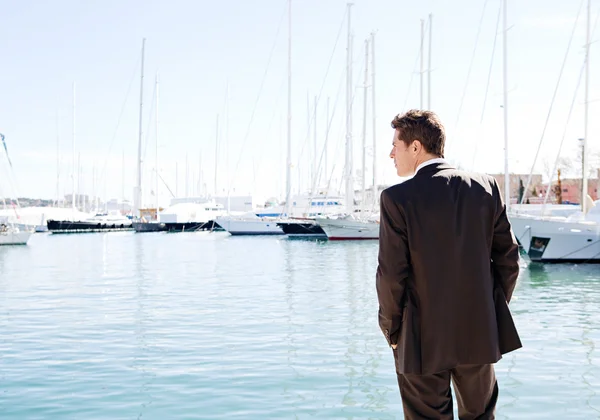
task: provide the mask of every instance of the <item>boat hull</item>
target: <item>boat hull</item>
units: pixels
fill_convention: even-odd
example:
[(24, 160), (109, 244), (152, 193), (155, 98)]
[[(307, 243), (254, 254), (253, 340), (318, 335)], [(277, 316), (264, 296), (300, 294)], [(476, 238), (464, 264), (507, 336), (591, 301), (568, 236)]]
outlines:
[(317, 219), (317, 222), (325, 232), (329, 240), (375, 240), (379, 239), (379, 224), (374, 222), (364, 222), (348, 219)]
[(233, 236), (243, 236), (284, 235), (283, 230), (278, 226), (276, 221), (272, 220), (254, 219), (249, 219), (217, 218), (216, 221), (221, 227)]
[(213, 220), (206, 222), (199, 222), (177, 223), (165, 223), (167, 231), (172, 233), (183, 232), (208, 231), (220, 231), (224, 230)]
[(593, 222), (578, 222), (568, 221), (564, 219), (538, 218), (519, 215), (510, 217), (510, 221), (517, 240), (532, 261), (536, 262), (557, 263), (600, 263), (600, 224)]
[(284, 233), (290, 237), (312, 237), (327, 238), (326, 232), (322, 229), (320, 225), (315, 222), (281, 222), (276, 224), (281, 228)]
[(136, 232), (139, 233), (161, 232), (168, 231), (164, 223), (150, 222), (133, 222), (133, 227)]
[(5, 232), (0, 232), (0, 246), (19, 245), (27, 245), (28, 242), (33, 232), (23, 231), (17, 231), (9, 230)]
[(69, 233), (87, 233), (102, 232), (125, 231), (130, 231), (134, 229), (131, 222), (93, 222), (71, 221), (60, 221), (48, 220), (47, 224), (48, 228), (48, 231), (54, 234)]

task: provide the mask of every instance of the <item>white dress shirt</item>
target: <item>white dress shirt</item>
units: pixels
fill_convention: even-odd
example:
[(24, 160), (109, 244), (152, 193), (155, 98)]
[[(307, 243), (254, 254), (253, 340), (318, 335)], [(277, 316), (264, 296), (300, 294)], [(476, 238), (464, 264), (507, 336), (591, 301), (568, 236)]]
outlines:
[(424, 162), (419, 165), (418, 166), (415, 171), (415, 174), (422, 168), (426, 166), (431, 164), (442, 163), (446, 163), (446, 160), (443, 158), (434, 158)]

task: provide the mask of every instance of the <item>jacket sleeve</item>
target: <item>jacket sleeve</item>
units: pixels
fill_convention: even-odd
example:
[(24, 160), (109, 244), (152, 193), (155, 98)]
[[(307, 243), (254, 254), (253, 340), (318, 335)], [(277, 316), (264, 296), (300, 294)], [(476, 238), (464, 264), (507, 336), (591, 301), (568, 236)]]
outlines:
[(407, 230), (405, 218), (400, 208), (389, 195), (389, 191), (385, 190), (381, 193), (380, 204), (380, 225), (378, 265), (376, 277), (376, 285), (379, 304), (379, 325), (390, 346), (397, 343), (402, 321), (402, 309), (406, 286), (406, 281), (409, 274), (410, 264)]
[(502, 199), (497, 183), (494, 178), (493, 183), (493, 193), (496, 205), (492, 244), (491, 257), (494, 276), (494, 280), (499, 283), (504, 292), (507, 302), (510, 302), (516, 284), (519, 271), (519, 255), (518, 244), (515, 238), (509, 221), (507, 216), (506, 207)]

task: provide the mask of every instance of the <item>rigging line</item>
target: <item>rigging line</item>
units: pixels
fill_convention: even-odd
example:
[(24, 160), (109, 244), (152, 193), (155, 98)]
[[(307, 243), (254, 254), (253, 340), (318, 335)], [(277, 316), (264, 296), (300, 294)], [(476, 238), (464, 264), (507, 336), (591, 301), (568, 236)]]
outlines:
[[(556, 173), (560, 156), (566, 135), (571, 116), (574, 109), (577, 97), (578, 91), (580, 86), (584, 71), (585, 67), (585, 60), (581, 67), (577, 83), (565, 125), (556, 158), (553, 168), (549, 174), (549, 181), (544, 200), (543, 205), (546, 205), (549, 195), (549, 191), (553, 181), (554, 177), (554, 173)], [(594, 36), (600, 16), (600, 9), (597, 13), (592, 32), (592, 37)]]
[[(339, 79), (338, 89), (336, 95), (334, 103), (333, 110), (331, 117), (328, 120), (328, 124), (327, 133), (328, 135), (338, 104), (341, 93), (341, 89), (344, 81), (343, 75), (346, 70), (342, 71), (342, 75)], [(306, 145), (306, 141), (302, 146), (299, 156), (298, 161), (298, 167), (300, 164), (302, 155), (304, 152), (304, 148)], [(341, 143), (342, 138), (338, 138), (338, 145), (336, 148), (336, 156), (339, 150), (339, 146)], [(332, 168), (331, 176), (333, 176), (333, 172), (336, 165), (334, 160), (334, 164)], [(321, 161), (317, 170), (320, 178), (320, 174), (321, 168), (320, 170)], [(330, 178), (327, 187), (328, 190), (330, 186), (331, 177)], [(345, 123), (342, 119), (340, 125), (345, 124)], [(321, 154), (321, 159), (323, 157), (324, 148)]]
[[(418, 67), (420, 57), (422, 53), (421, 49), (419, 46), (418, 51), (413, 68), (410, 79), (409, 78), (409, 83), (405, 98), (405, 101), (403, 106), (402, 111), (406, 110), (411, 91), (414, 78), (415, 74), (419, 73), (417, 70), (417, 65)], [(429, 22), (427, 21), (424, 28), (424, 32), (427, 33)]]
[(525, 197), (526, 199), (527, 192), (530, 186), (534, 169), (542, 146), (545, 134), (550, 118), (553, 107), (564, 71), (575, 33), (584, 2), (584, 0), (582, 0), (580, 4), (577, 16), (573, 26), (571, 34), (560, 71), (553, 95), (551, 101), (538, 145), (538, 146), (528, 178), (520, 204), (523, 204)]
[(240, 151), (238, 160), (235, 167), (233, 176), (227, 187), (229, 191), (234, 183), (243, 154), (244, 149), (246, 145), (251, 127), (255, 116), (256, 111), (264, 86), (274, 52), (285, 15), (287, 11), (287, 1), (286, 5), (281, 16), (270, 52), (265, 70), (262, 78), (257, 96), (255, 100), (250, 119)]
[[(356, 92), (358, 89), (362, 89), (362, 87), (354, 87), (350, 103), (351, 109), (353, 111), (354, 111), (354, 101), (356, 96)], [(309, 141), (305, 141), (302, 145), (298, 159), (298, 163), (299, 163), (303, 156), (305, 149), (305, 148), (308, 144), (310, 148), (310, 146)], [(359, 69), (359, 74), (362, 74), (364, 69), (364, 61)], [(352, 144), (354, 147), (354, 136), (352, 139)], [(340, 78), (340, 82), (343, 81), (343, 78)], [(308, 137), (306, 140), (310, 140)], [(351, 114), (354, 115), (354, 112)], [(312, 111), (311, 114), (313, 114)]]
[[(6, 167), (6, 172), (7, 174), (6, 179), (8, 179), (9, 189), (9, 193), (11, 190), (15, 197), (14, 200), (19, 210), (21, 207), (18, 196), (18, 192), (20, 191), (20, 186), (17, 178), (16, 173), (13, 167), (7, 164)], [(8, 161), (8, 153), (6, 153), (7, 163)]]
[(523, 239), (525, 236), (525, 235), (529, 233), (530, 239), (531, 241), (531, 228), (532, 227), (528, 226), (527, 227), (523, 233), (519, 238), (517, 238), (519, 243), (523, 244)]
[[(343, 77), (340, 77), (340, 82), (338, 87), (338, 91), (335, 98), (332, 114), (327, 120), (327, 127), (326, 134), (325, 138), (330, 138), (329, 134), (331, 127), (336, 111), (341, 93), (342, 83), (344, 81)], [(322, 165), (324, 158), (325, 153), (327, 149), (327, 144), (325, 143), (322, 147), (318, 165), (316, 169), (317, 173), (315, 176), (315, 179), (311, 187), (311, 191), (317, 191), (316, 187), (321, 180), (322, 170)], [(329, 192), (334, 169), (336, 165), (334, 160), (334, 163), (331, 175), (328, 179), (327, 187), (326, 192), (324, 198), (328, 198), (330, 196)], [(338, 153), (341, 142), (341, 136), (337, 143), (336, 152), (336, 156)], [(309, 206), (313, 195), (311, 195), (307, 206)], [(345, 124), (345, 121), (341, 121), (341, 122)]]
[(561, 259), (565, 259), (564, 258), (572, 255), (580, 251), (582, 251), (590, 247), (599, 243), (600, 243), (600, 240), (596, 240), (594, 241), (589, 243), (584, 246), (579, 248), (560, 257)]
[[(330, 190), (336, 168), (338, 166), (338, 162), (335, 159), (330, 172), (328, 180), (327, 187), (327, 191)], [(337, 142), (335, 149), (335, 156), (340, 156), (340, 149), (345, 143), (345, 136), (339, 134)], [(330, 121), (332, 123), (339, 98), (341, 91), (341, 84), (340, 89), (337, 96), (334, 105), (334, 109)], [(344, 179), (343, 172), (338, 185), (336, 193), (337, 196), (341, 190)], [(339, 122), (338, 134), (344, 130), (345, 122), (342, 118)], [(344, 80), (341, 77), (340, 80)]]
[[(338, 105), (339, 99), (341, 92), (343, 78), (340, 78), (340, 82), (333, 106), (332, 112), (328, 119), (327, 124), (326, 138), (329, 139), (333, 136), (330, 136), (331, 129)], [(324, 157), (324, 153), (328, 150), (328, 144), (324, 144), (318, 169), (319, 182), (321, 175), (321, 167), (322, 161)], [(328, 179), (327, 190), (329, 191), (331, 180), (335, 166), (335, 160), (332, 170), (327, 178)], [(335, 150), (337, 156), (339, 149), (339, 147), (342, 142), (343, 137), (341, 135), (338, 139), (337, 145)], [(327, 176), (327, 172), (323, 175)], [(345, 126), (345, 121), (342, 121), (344, 124)], [(340, 126), (340, 130), (342, 129)]]
[[(344, 77), (339, 78), (340, 81), (333, 106), (332, 114), (328, 117), (327, 132), (327, 136), (330, 140), (334, 138), (334, 136), (329, 136), (329, 135), (338, 105), (339, 99), (341, 94), (342, 82), (344, 82)], [(329, 197), (331, 196), (330, 191), (333, 175), (335, 171), (337, 164), (335, 160), (334, 160), (328, 180), (326, 188), (326, 193), (325, 198)], [(337, 141), (334, 155), (338, 157), (340, 147), (345, 141), (345, 136), (337, 136), (338, 140)], [(340, 127), (338, 130), (338, 134), (342, 131), (345, 124), (345, 120), (340, 120)], [(320, 181), (321, 173), (321, 166), (322, 160), (320, 160), (319, 165), (317, 172)], [(321, 159), (323, 159), (324, 154), (327, 144), (323, 146), (321, 155)], [(341, 183), (340, 186), (336, 192), (337, 194), (341, 188)]]
[(417, 66), (419, 62), (420, 54), (420, 49), (417, 55), (414, 66), (413, 67), (413, 71), (411, 72), (411, 76), (409, 80), (409, 84), (406, 93), (405, 97), (405, 101), (403, 105), (402, 111), (406, 110), (411, 91), (414, 78), (415, 73), (416, 74), (417, 70)]
[(156, 84), (153, 90), (150, 107), (148, 111), (149, 115), (147, 126), (147, 130), (145, 132), (144, 146), (144, 150), (142, 158), (142, 163), (144, 163), (146, 159), (147, 152), (150, 135), (150, 130), (152, 122), (154, 122), (154, 113), (156, 93)]
[[(600, 256), (600, 251), (593, 256), (588, 259), (585, 260), (584, 263), (588, 263), (595, 260)], [(595, 408), (590, 406), (592, 408), (596, 411), (600, 412), (600, 410), (599, 410)], [(588, 407), (589, 405), (589, 400), (588, 402)]]
[[(338, 134), (343, 131), (345, 124), (345, 120), (340, 120), (339, 124), (337, 140), (334, 155), (338, 156), (340, 151), (340, 147), (345, 143), (345, 137)], [(325, 197), (331, 197), (330, 191), (331, 185), (336, 168), (338, 164), (334, 159), (328, 180), (326, 188), (327, 193)], [(336, 96), (333, 109), (332, 114), (328, 122), (328, 132), (330, 131), (335, 115), (339, 99), (341, 92), (341, 82), (340, 87)], [(343, 183), (343, 175), (340, 179), (340, 183), (336, 191), (335, 191), (337, 196), (338, 194), (341, 189), (341, 183)], [(335, 137), (333, 136), (329, 136), (329, 140)], [(343, 82), (343, 77), (339, 79)], [(320, 174), (320, 168), (319, 171)]]
[[(2, 199), (3, 209), (7, 208), (6, 207), (6, 198), (11, 198), (6, 196), (3, 189), (2, 188), (2, 184), (0, 184), (0, 198)], [(4, 166), (3, 159), (0, 159), (0, 174), (3, 174), (8, 169), (4, 169)], [(2, 149), (0, 149), (0, 154), (4, 153)], [(10, 187), (9, 185), (9, 189), (10, 191)], [(8, 176), (5, 177), (8, 178)]]
[[(481, 129), (485, 115), (491, 80), (496, 49), (499, 30), (500, 20), (502, 13), (502, 3), (500, 3), (498, 10), (495, 33), (492, 49), (492, 55), (490, 61), (490, 65), (488, 71), (488, 75), (486, 87), (479, 124), (479, 129)], [(475, 144), (471, 166), (472, 170), (474, 167), (480, 141), (477, 141)]]
[(554, 176), (557, 170), (562, 149), (568, 128), (575, 105), (583, 74), (585, 67), (585, 61), (581, 67), (578, 79), (574, 93), (565, 124), (562, 137), (559, 146), (555, 162), (553, 167), (548, 175), (549, 181), (549, 186), (546, 192), (543, 204), (545, 206), (549, 197), (549, 194)]
[[(330, 71), (331, 66), (340, 38), (342, 32), (345, 25), (344, 24), (346, 20), (347, 10), (345, 9), (338, 31), (332, 52), (331, 52), (328, 63), (324, 78), (321, 85), (317, 99), (317, 107), (321, 100), (322, 93)], [(310, 142), (311, 127), (314, 122), (314, 115), (312, 112), (309, 119), (309, 123), (307, 129), (307, 134), (305, 138), (304, 143)]]
[(117, 124), (111, 140), (107, 154), (105, 160), (100, 179), (103, 180), (106, 175), (106, 170), (108, 162), (112, 149), (115, 140), (118, 132), (125, 109), (132, 86), (139, 66), (141, 62), (141, 55), (140, 55), (136, 64), (131, 78), (127, 90), (124, 101), (117, 120)]
[[(278, 106), (281, 98), (281, 94), (284, 90), (283, 88), (286, 78), (283, 76), (278, 90), (279, 94), (277, 96), (275, 100), (273, 111), (270, 121), (265, 132), (265, 133), (270, 134), (277, 112), (280, 110)], [(256, 166), (258, 166), (260, 172), (260, 167), (265, 153), (260, 152)]]
[(477, 49), (481, 33), (482, 25), (485, 15), (486, 10), (489, 0), (485, 0), (478, 27), (477, 32), (476, 39), (472, 54), (467, 73), (467, 77), (459, 105), (456, 119), (455, 123), (454, 132), (456, 132), (460, 118), (463, 106), (471, 75), (472, 69), (474, 62)]

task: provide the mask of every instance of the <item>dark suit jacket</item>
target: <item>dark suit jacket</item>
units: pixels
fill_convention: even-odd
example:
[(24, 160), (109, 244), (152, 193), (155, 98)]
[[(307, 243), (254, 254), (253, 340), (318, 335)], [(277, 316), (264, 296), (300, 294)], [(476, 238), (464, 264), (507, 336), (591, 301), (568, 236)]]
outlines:
[(383, 191), (381, 197), (379, 265), (376, 278), (380, 326), (389, 344), (397, 344), (396, 367), (398, 373), (429, 374), (443, 371), (465, 364), (486, 364), (498, 362), (502, 354), (522, 347), (508, 307), (519, 271), (517, 246), (496, 181), (490, 176), (463, 172), (443, 163), (434, 163), (421, 168), (413, 178)]

